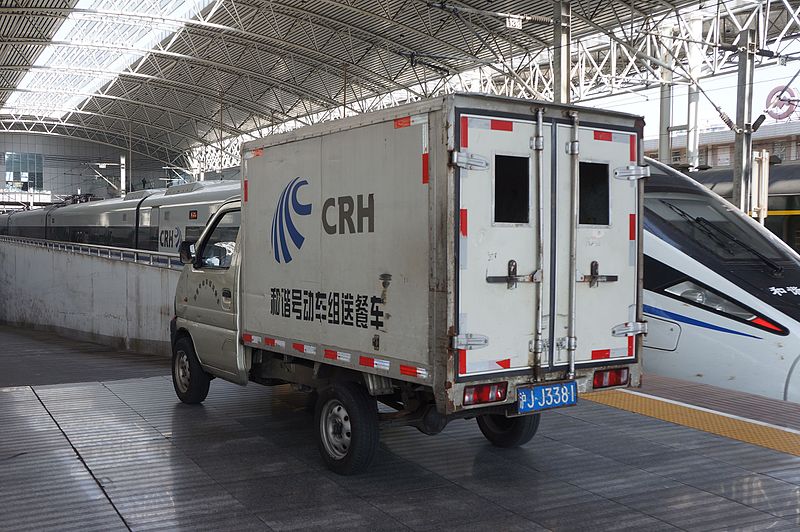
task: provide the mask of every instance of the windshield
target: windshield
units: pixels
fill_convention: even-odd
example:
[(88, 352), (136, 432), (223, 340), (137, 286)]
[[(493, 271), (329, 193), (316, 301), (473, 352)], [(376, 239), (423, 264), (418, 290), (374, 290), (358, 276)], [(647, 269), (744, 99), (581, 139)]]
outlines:
[(731, 205), (688, 178), (670, 169), (664, 170), (660, 165), (651, 163), (653, 171), (646, 184), (645, 193), (646, 217), (664, 229), (670, 229), (674, 240), (691, 241), (714, 254), (719, 259), (725, 261), (737, 261), (742, 260), (763, 262), (771, 269), (777, 269), (773, 261), (791, 258), (786, 250), (772, 241), (774, 237), (748, 220)]

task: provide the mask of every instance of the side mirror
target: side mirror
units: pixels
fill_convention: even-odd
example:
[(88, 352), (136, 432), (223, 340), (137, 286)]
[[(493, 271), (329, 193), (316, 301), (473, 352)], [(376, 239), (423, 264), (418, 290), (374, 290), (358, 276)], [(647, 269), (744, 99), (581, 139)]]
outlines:
[(180, 260), (184, 265), (189, 264), (193, 264), (195, 260), (195, 242), (191, 241), (183, 241), (180, 245), (179, 250)]

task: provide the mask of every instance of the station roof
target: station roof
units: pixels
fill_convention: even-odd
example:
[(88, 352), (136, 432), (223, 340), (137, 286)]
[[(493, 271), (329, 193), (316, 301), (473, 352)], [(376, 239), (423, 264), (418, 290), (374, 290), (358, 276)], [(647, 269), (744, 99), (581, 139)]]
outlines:
[[(524, 88), (516, 94), (537, 98), (550, 97), (534, 89), (530, 79), (513, 74), (526, 63), (538, 62), (548, 69), (553, 38), (552, 0), (474, 0), (451, 2), (408, 0), (19, 0), (0, 8), (0, 115), (1, 131), (23, 130), (82, 137), (175, 163), (187, 150), (207, 147), (238, 155), (236, 139), (257, 137), (284, 128), (370, 110), (451, 90), (454, 79), (462, 82), (477, 68), (490, 76), (474, 78), (472, 88), (485, 91), (493, 73)], [(646, 19), (654, 22), (696, 2), (682, 0), (581, 0), (572, 2), (572, 40), (589, 42), (605, 29), (633, 42), (635, 29)], [(525, 15), (521, 29), (508, 27), (508, 15)]]

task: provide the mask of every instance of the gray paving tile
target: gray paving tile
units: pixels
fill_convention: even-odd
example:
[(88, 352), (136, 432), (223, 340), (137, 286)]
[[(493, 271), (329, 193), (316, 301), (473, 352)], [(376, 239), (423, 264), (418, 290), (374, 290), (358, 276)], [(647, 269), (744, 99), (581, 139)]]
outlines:
[(345, 500), (336, 502), (321, 504), (317, 506), (289, 509), (279, 509), (259, 514), (260, 519), (272, 529), (277, 531), (308, 530), (349, 530), (392, 531), (409, 530), (406, 526), (384, 512), (371, 505), (358, 500)]
[(453, 486), (407, 492), (396, 495), (385, 495), (367, 499), (373, 505), (409, 527), (416, 529), (426, 529), (439, 525), (450, 526), (484, 520), (489, 520), (513, 517), (514, 513), (480, 496), (461, 487)]
[(711, 530), (717, 528), (746, 525), (770, 519), (770, 515), (740, 503), (688, 486), (685, 486), (618, 498), (617, 502), (659, 519), (674, 526), (688, 530)]

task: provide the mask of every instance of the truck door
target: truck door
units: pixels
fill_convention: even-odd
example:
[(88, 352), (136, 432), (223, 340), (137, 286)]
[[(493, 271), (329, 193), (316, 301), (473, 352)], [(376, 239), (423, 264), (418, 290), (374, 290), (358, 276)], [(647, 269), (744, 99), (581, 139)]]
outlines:
[(553, 244), (556, 252), (554, 314), (556, 318), (552, 335), (552, 363), (555, 367), (568, 365), (568, 343), (570, 226), (569, 222), (570, 204), (571, 163), (573, 155), (578, 161), (578, 184), (576, 268), (575, 359), (577, 364), (600, 364), (616, 360), (633, 358), (635, 353), (634, 336), (614, 335), (611, 331), (636, 321), (637, 283), (637, 227), (638, 211), (637, 176), (627, 168), (636, 164), (637, 135), (631, 132), (581, 126), (577, 130), (578, 145), (570, 149), (574, 125), (560, 124), (557, 128), (557, 157), (555, 171), (558, 178), (552, 193), (555, 199), (555, 213), (556, 237)]
[(510, 371), (529, 370), (533, 362), (534, 315), (536, 300), (535, 277), (537, 250), (536, 186), (534, 156), (531, 144), (535, 129), (532, 121), (474, 115), (461, 115), (459, 120), (458, 211), (458, 335), (456, 339), (459, 378)]
[(185, 315), (197, 355), (203, 364), (211, 366), (221, 372), (238, 376), (237, 357), (239, 348), (236, 322), (238, 255), (236, 249), (241, 217), (239, 208), (227, 209), (214, 219), (196, 248), (196, 260), (187, 279)]

